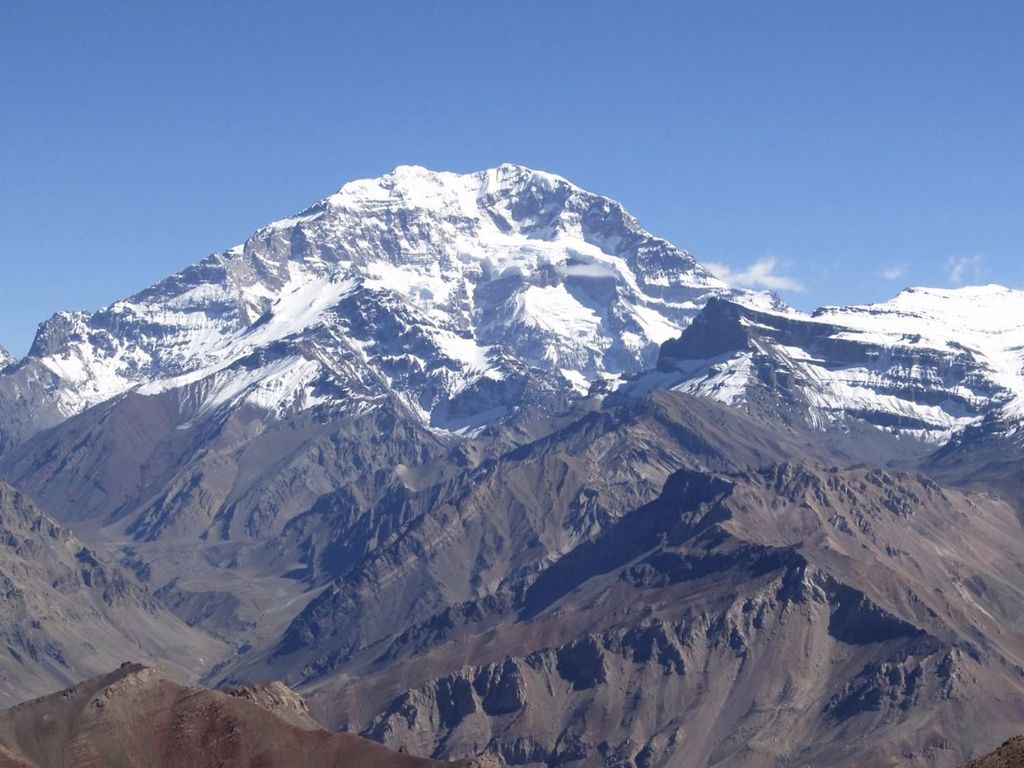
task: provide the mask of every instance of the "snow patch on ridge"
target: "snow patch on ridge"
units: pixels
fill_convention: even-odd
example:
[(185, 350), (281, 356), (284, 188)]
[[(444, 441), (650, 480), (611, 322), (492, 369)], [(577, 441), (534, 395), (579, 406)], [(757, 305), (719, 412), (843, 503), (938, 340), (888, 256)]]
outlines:
[[(809, 407), (808, 417), (814, 427), (823, 427), (845, 417), (863, 418), (887, 430), (939, 443), (994, 413), (1013, 428), (1024, 416), (1024, 292), (990, 285), (950, 289), (910, 288), (887, 302), (861, 306), (821, 308), (810, 316), (787, 308), (781, 311), (744, 301), (737, 320), (749, 347), (715, 360), (670, 360), (680, 379), (675, 388), (721, 400), (731, 405), (741, 404), (771, 369), (772, 386), (803, 398)], [(704, 331), (710, 338), (715, 328)]]

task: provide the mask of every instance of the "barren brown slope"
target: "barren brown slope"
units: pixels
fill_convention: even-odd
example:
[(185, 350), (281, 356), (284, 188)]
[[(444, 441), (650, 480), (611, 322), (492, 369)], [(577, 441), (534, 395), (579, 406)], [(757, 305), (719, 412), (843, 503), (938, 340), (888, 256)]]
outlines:
[[(349, 768), (426, 768), (443, 764), (395, 752), (355, 735), (333, 733), (320, 728), (296, 711), (283, 686), (231, 693), (179, 686), (156, 669), (128, 663), (114, 672), (84, 682), (74, 688), (20, 705), (0, 714), (0, 768), (54, 768), (144, 766), (151, 768), (200, 768), (219, 766), (274, 768), (290, 766)], [(281, 708), (293, 710), (289, 720), (282, 716)]]
[(1006, 742), (993, 752), (967, 764), (962, 768), (1024, 768), (1024, 736), (1018, 736)]
[[(520, 598), (480, 601), (409, 628), (356, 675), (324, 676), (308, 687), (313, 708), (330, 722), (421, 754), (456, 756), (492, 749), (512, 764), (537, 768), (570, 762), (589, 768), (614, 765), (773, 768), (805, 765), (951, 768), (1016, 731), (1024, 712), (1024, 692), (1019, 673), (1024, 654), (1018, 607), (1024, 590), (1020, 527), (1013, 510), (1001, 500), (945, 489), (921, 475), (875, 470), (840, 470), (789, 462), (735, 473), (683, 470), (672, 475), (659, 499), (630, 512), (565, 553), (532, 579)], [(391, 701), (383, 693), (404, 687)]]

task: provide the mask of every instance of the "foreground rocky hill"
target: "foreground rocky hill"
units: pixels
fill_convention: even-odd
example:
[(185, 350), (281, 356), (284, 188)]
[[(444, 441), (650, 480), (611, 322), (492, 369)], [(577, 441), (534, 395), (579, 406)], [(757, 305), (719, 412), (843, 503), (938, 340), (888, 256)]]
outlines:
[[(212, 768), (219, 766), (282, 768), (301, 765), (316, 768), (428, 768), (445, 764), (394, 752), (357, 736), (326, 732), (308, 716), (300, 698), (281, 685), (268, 685), (224, 692), (181, 687), (155, 668), (126, 663), (114, 672), (83, 682), (65, 691), (19, 705), (0, 714), (0, 766), (7, 768), (79, 768), (84, 766), (170, 768)], [(468, 761), (449, 765), (469, 768)]]
[(1006, 742), (990, 754), (968, 763), (964, 768), (1024, 768), (1024, 736), (1019, 736)]

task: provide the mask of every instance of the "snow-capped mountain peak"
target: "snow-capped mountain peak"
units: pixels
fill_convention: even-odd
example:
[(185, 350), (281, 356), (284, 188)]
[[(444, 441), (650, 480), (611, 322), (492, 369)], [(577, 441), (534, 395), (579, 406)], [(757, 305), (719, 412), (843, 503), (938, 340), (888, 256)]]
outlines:
[(560, 404), (586, 392), (600, 379), (620, 380), (658, 364), (678, 388), (739, 405), (772, 394), (819, 427), (854, 417), (884, 429), (939, 442), (987, 417), (1016, 423), (1024, 419), (1024, 325), (1019, 310), (1024, 293), (994, 285), (955, 289), (908, 288), (890, 301), (862, 306), (822, 308), (810, 315), (789, 308), (770, 295), (731, 290), (685, 252), (648, 232), (616, 201), (581, 189), (561, 177), (514, 164), (468, 174), (436, 172), (417, 166), (400, 166), (382, 177), (350, 182), (302, 212), (261, 227), (250, 239), (95, 313), (61, 312), (42, 324), (29, 356), (18, 363), (0, 358), (0, 447), (129, 390), (146, 395), (174, 392), (186, 420), (245, 404), (277, 416), (315, 407), (355, 412), (393, 401), (431, 427), (454, 430), (488, 423), (527, 403)]
[(471, 174), (436, 172), (404, 165), (379, 178), (352, 182), (302, 212), (267, 225), (242, 244), (213, 255), (135, 295), (92, 313), (59, 313), (41, 326), (32, 351), (7, 385), (29, 393), (40, 424), (52, 423), (131, 389), (146, 394), (178, 391), (184, 411), (194, 415), (245, 402), (276, 414), (320, 406), (348, 409), (371, 407), (382, 398), (395, 398), (426, 423), (451, 430), (485, 423), (526, 402), (567, 399), (587, 390), (594, 379), (636, 372), (654, 364), (661, 343), (678, 335), (710, 296), (737, 296), (685, 252), (643, 230), (618, 202), (578, 188), (561, 177), (510, 164)]

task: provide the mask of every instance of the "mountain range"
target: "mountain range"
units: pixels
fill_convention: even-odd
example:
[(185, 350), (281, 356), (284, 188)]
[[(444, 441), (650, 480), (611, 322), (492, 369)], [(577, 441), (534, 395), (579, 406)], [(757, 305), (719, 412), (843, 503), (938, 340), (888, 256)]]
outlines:
[(728, 287), (686, 252), (644, 230), (620, 204), (547, 173), (506, 165), (466, 176), (404, 166), (378, 179), (360, 181), (143, 291), (95, 312), (62, 312), (43, 322), (26, 357), (0, 356), (0, 574), (8, 599), (0, 626), (0, 675), (10, 702), (54, 691), (131, 658), (162, 665), (181, 682), (231, 686), (278, 678), (302, 692), (319, 723), (439, 760), (489, 755), (511, 766), (956, 766), (1024, 730), (1024, 293), (993, 285), (955, 289), (908, 288), (887, 303), (799, 312), (772, 295)]

